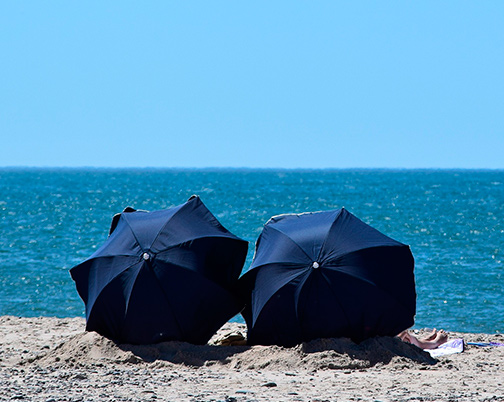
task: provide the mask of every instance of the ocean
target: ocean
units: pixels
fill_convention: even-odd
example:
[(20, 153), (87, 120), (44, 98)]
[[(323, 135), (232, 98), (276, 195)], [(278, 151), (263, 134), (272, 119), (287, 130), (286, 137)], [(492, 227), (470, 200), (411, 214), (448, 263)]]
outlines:
[[(273, 215), (326, 210), (344, 207), (362, 220), (389, 236), (410, 246), (414, 256), (417, 297), (416, 327), (443, 328), (449, 331), (504, 333), (504, 170), (400, 170), (378, 169), (318, 170), (249, 169), (146, 169), (66, 168), (0, 168), (0, 315), (73, 317), (84, 316), (84, 305), (69, 274), (69, 269), (91, 255), (106, 239), (112, 216), (129, 205), (137, 209), (156, 210), (182, 204), (193, 194), (199, 195), (204, 203), (227, 229), (250, 243), (244, 271), (251, 265), (255, 242), (265, 222)], [(232, 320), (242, 321), (241, 315)]]

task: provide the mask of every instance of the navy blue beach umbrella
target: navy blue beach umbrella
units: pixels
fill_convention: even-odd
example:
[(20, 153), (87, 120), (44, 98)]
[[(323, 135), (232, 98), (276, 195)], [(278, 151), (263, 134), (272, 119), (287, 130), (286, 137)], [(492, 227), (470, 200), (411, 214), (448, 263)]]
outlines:
[(85, 261), (69, 270), (86, 308), (86, 330), (95, 331), (119, 343), (148, 344), (172, 340), (203, 344), (228, 320), (240, 312), (243, 306), (236, 297), (235, 288), (246, 257), (248, 243), (232, 234), (220, 224), (197, 196), (193, 196), (186, 203), (170, 209), (149, 212), (130, 209), (114, 217), (109, 237), (103, 245)]
[(239, 279), (246, 306), (242, 313), (247, 324), (249, 344), (291, 346), (318, 338), (347, 337), (359, 342), (374, 336), (394, 336), (413, 325), (416, 308), (416, 297), (414, 275), (414, 260), (409, 247), (386, 236), (360, 220), (345, 209), (312, 213), (281, 215), (270, 219), (265, 225), (257, 241), (254, 258), (249, 271)]

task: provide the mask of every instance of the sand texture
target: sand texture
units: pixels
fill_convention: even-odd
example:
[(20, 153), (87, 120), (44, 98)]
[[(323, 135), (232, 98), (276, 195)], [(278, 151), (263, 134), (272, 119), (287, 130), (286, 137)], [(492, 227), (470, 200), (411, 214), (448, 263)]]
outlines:
[[(149, 346), (118, 345), (94, 332), (84, 332), (85, 322), (82, 318), (61, 319), (45, 317), (25, 318), (2, 316), (0, 320), (0, 401), (183, 401), (484, 401), (504, 401), (504, 347), (467, 345), (464, 352), (434, 359), (427, 353), (396, 338), (382, 337), (356, 344), (347, 339), (320, 339), (290, 348), (272, 346), (222, 346), (213, 344), (220, 338), (233, 331), (240, 331), (246, 336), (246, 326), (228, 322), (207, 345), (193, 345), (181, 342), (166, 342)], [(504, 335), (449, 333), (450, 338), (463, 338), (465, 342), (504, 342)]]

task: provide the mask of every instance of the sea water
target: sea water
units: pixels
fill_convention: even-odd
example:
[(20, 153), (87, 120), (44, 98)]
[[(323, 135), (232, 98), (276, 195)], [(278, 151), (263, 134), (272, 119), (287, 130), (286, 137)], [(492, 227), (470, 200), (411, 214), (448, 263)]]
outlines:
[(69, 269), (87, 258), (106, 240), (112, 216), (127, 206), (148, 210), (164, 209), (183, 203), (195, 193), (229, 231), (250, 242), (244, 272), (250, 266), (256, 240), (265, 222), (273, 215), (326, 210), (344, 207), (362, 220), (389, 236), (410, 246), (414, 256), (417, 297), (416, 327), (441, 327), (452, 331), (504, 333), (504, 170), (316, 170), (192, 169), (75, 169), (1, 168), (0, 173), (0, 315), (73, 317), (84, 316), (84, 305), (69, 274)]

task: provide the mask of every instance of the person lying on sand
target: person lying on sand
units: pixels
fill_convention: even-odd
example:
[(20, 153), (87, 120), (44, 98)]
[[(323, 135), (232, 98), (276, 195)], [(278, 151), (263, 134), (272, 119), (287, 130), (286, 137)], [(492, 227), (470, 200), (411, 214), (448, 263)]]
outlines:
[(421, 338), (417, 338), (408, 330), (402, 331), (398, 336), (402, 341), (410, 343), (422, 349), (434, 349), (444, 343), (448, 341), (448, 336), (444, 330), (439, 330), (433, 329), (433, 331), (425, 337)]

